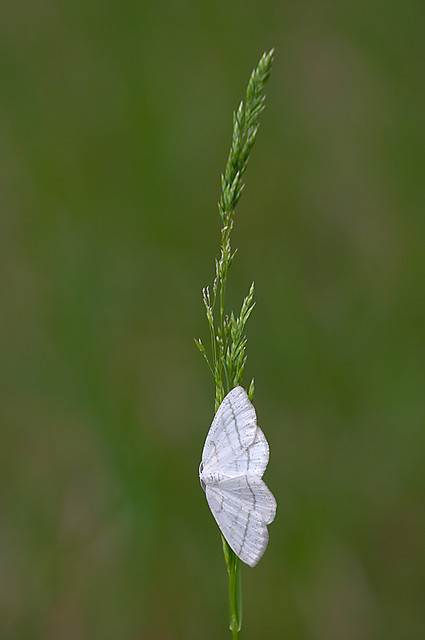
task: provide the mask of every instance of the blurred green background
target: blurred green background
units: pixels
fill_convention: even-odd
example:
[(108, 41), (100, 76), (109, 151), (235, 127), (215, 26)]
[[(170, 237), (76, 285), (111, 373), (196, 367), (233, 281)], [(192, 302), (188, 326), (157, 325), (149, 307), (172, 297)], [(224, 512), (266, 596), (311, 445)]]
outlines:
[(272, 448), (266, 479), (279, 502), (267, 552), (255, 571), (243, 566), (244, 639), (413, 640), (425, 637), (425, 357), (425, 231), (424, 2), (412, 1), (338, 3), (258, 1), (172, 2), (20, 0), (3, 3), (0, 12), (1, 117), (0, 140), (0, 326), (0, 475), (0, 637), (8, 640), (227, 639), (227, 581), (219, 534), (198, 481), (199, 455), (213, 414), (214, 384), (192, 338), (208, 338), (200, 289), (211, 281), (219, 240), (218, 196), (231, 136), (231, 118), (260, 55), (274, 45), (276, 56), (260, 133), (246, 176), (247, 185), (237, 213), (233, 244), (240, 249), (229, 280), (228, 307), (236, 309), (255, 279), (257, 306), (248, 327), (248, 360), (245, 385), (255, 375), (257, 414)]

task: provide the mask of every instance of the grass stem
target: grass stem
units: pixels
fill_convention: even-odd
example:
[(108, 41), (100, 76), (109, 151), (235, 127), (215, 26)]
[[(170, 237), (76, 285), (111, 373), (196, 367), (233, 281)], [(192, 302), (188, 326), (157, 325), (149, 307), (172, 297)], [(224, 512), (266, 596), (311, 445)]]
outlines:
[[(260, 116), (265, 104), (264, 86), (270, 74), (274, 53), (273, 49), (261, 57), (257, 67), (253, 70), (247, 87), (245, 101), (241, 102), (237, 111), (233, 117), (232, 143), (225, 171), (222, 177), (222, 191), (219, 203), (219, 211), (222, 223), (220, 253), (215, 262), (216, 271), (212, 291), (206, 286), (203, 291), (203, 298), (209, 329), (211, 345), (211, 352), (209, 357), (201, 340), (195, 340), (213, 374), (216, 388), (215, 393), (215, 407), (216, 411), (227, 393), (236, 386), (241, 384), (246, 360), (246, 346), (245, 325), (253, 309), (254, 283), (251, 287), (243, 302), (239, 316), (225, 314), (225, 296), (228, 273), (236, 252), (232, 251), (230, 238), (233, 225), (235, 208), (238, 202), (244, 186), (242, 177), (246, 169), (249, 157), (258, 132)], [(234, 640), (238, 640), (242, 622), (242, 605), (240, 561), (222, 536), (223, 550), (228, 573), (229, 595), (230, 628)], [(249, 395), (251, 400), (254, 390), (253, 380), (250, 386)]]

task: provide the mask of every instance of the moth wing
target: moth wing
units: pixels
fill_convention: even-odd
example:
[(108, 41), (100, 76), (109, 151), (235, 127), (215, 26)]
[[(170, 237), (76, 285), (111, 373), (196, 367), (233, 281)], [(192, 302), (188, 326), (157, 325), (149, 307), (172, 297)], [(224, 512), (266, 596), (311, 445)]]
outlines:
[(206, 439), (202, 455), (202, 461), (204, 468), (210, 466), (217, 470), (223, 461), (239, 456), (242, 450), (252, 444), (255, 438), (257, 427), (256, 412), (245, 391), (242, 387), (238, 386), (231, 390), (226, 396), (217, 410)]
[[(221, 474), (232, 477), (249, 474), (261, 478), (267, 466), (269, 459), (269, 446), (266, 438), (261, 429), (257, 425), (253, 442), (246, 448), (240, 447), (233, 450), (223, 451), (221, 458), (218, 464), (214, 466), (214, 470)], [(214, 463), (217, 461), (213, 458)]]
[(275, 498), (261, 478), (254, 476), (241, 476), (217, 483), (207, 485), (206, 490), (207, 501), (221, 531), (232, 549), (241, 560), (250, 566), (255, 566), (263, 555), (268, 543), (268, 534), (267, 525), (273, 521), (276, 511), (276, 503)]

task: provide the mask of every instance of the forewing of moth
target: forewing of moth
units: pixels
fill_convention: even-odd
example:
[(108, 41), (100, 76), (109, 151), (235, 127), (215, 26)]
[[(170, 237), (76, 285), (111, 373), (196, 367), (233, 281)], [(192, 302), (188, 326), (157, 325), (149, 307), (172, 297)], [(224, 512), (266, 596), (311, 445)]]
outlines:
[(256, 412), (245, 391), (242, 387), (238, 386), (231, 390), (220, 405), (214, 418), (206, 439), (202, 455), (203, 470), (213, 467), (215, 471), (227, 460), (238, 457), (242, 451), (252, 444), (255, 438), (257, 427)]

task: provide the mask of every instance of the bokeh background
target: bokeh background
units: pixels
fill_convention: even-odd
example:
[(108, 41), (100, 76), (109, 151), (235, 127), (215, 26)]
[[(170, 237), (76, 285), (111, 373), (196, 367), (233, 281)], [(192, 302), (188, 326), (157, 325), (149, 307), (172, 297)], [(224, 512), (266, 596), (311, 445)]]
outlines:
[(272, 448), (266, 478), (280, 505), (267, 552), (255, 570), (243, 567), (244, 640), (269, 637), (296, 640), (415, 640), (425, 637), (425, 435), (424, 422), (425, 230), (424, 5), (423, 1), (291, 2), (265, 0), (198, 2), (20, 0), (2, 3), (0, 21), (1, 109), (0, 168), (0, 341), (0, 637), (8, 640), (227, 639), (227, 580), (220, 539), (197, 478), (201, 450), (213, 414), (214, 384), (192, 338), (208, 338), (200, 288), (211, 281), (219, 240), (218, 196), (231, 136), (231, 115), (261, 54), (274, 45), (276, 56), (260, 133), (246, 176), (246, 189), (238, 207), (233, 243), (239, 250), (229, 281), (228, 308), (236, 308), (255, 279), (257, 306), (250, 322), (246, 386), (255, 375), (257, 414)]

